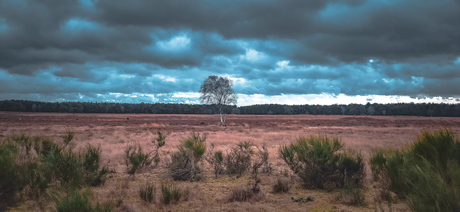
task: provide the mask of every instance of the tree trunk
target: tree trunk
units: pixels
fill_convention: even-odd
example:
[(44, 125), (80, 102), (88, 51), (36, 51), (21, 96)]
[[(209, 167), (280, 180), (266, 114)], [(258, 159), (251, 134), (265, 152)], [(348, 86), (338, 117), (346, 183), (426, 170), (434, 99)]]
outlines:
[(226, 120), (225, 113), (223, 113), (222, 106), (219, 107), (220, 116), (221, 124), (222, 126), (226, 126), (226, 122), (225, 124)]

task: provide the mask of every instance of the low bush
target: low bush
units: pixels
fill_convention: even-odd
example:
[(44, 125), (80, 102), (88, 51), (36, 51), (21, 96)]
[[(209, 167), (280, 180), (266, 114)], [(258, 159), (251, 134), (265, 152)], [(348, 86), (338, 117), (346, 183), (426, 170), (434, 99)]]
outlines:
[(228, 151), (224, 160), (225, 172), (228, 174), (232, 174), (236, 175), (237, 178), (241, 177), (244, 172), (248, 170), (251, 166), (251, 158), (254, 153), (254, 152), (252, 148), (252, 143), (249, 141), (244, 141), (239, 143), (234, 147)]
[(85, 184), (88, 185), (94, 186), (98, 186), (105, 183), (106, 177), (109, 172), (109, 170), (107, 166), (102, 166), (101, 168), (101, 160), (100, 156), (102, 151), (99, 147), (95, 147), (91, 145), (88, 145), (86, 149), (81, 153), (81, 157), (83, 158), (82, 164), (83, 162), (84, 177), (86, 180)]
[(253, 176), (258, 177), (259, 172), (261, 172), (265, 174), (270, 174), (273, 170), (270, 163), (268, 162), (269, 154), (267, 147), (266, 148), (265, 143), (260, 149), (259, 147), (254, 145), (257, 149), (256, 153), (255, 151), (254, 153), (255, 161), (253, 158), (252, 167), (252, 172)]
[(128, 145), (125, 150), (124, 152), (125, 160), (125, 164), (127, 168), (127, 172), (130, 176), (134, 176), (137, 170), (142, 167), (151, 164), (153, 160), (149, 155), (148, 153), (144, 153), (142, 147), (138, 144), (136, 145)]
[(232, 189), (230, 196), (229, 196), (227, 201), (230, 202), (242, 202), (251, 201), (256, 202), (261, 200), (265, 197), (261, 191), (259, 186), (260, 182), (261, 182), (259, 178), (256, 178), (253, 183), (249, 182), (247, 186), (242, 188), (236, 188)]
[(239, 143), (230, 149), (227, 149), (226, 154), (221, 150), (214, 151), (214, 144), (211, 144), (211, 148), (208, 152), (206, 159), (211, 165), (213, 167), (215, 176), (217, 179), (218, 174), (223, 174), (236, 175), (237, 178), (241, 177), (244, 172), (251, 170), (253, 176), (257, 179), (259, 172), (267, 174), (271, 173), (273, 169), (268, 161), (269, 155), (268, 150), (264, 144), (261, 148), (248, 141), (239, 142)]
[(224, 158), (223, 151), (221, 150), (214, 151), (214, 147), (215, 147), (213, 143), (211, 143), (211, 147), (209, 151), (208, 152), (207, 150), (208, 154), (205, 158), (211, 165), (213, 168), (215, 176), (215, 178), (217, 178), (219, 174), (223, 174), (224, 172)]
[(174, 180), (179, 180), (184, 181), (186, 180), (197, 181), (201, 179), (201, 172), (200, 168), (198, 164), (202, 158), (206, 150), (206, 145), (205, 143), (206, 139), (205, 135), (201, 136), (197, 133), (192, 132), (187, 138), (183, 139), (178, 147), (178, 150), (171, 154), (171, 162), (169, 165), (171, 175)]
[(150, 203), (153, 202), (154, 199), (156, 194), (156, 190), (154, 186), (152, 184), (148, 183), (141, 187), (140, 187), (138, 192), (141, 199), (145, 201), (146, 203)]
[(278, 178), (276, 182), (273, 186), (273, 193), (285, 193), (289, 191), (291, 186), (290, 185), (289, 181)]
[(424, 132), (410, 147), (404, 150), (382, 151), (375, 153), (370, 160), (372, 169), (376, 180), (389, 182), (388, 189), (406, 201), (410, 209), (414, 211), (460, 211), (460, 143), (450, 130), (441, 130), (433, 133)]
[(73, 153), (71, 150), (65, 149), (57, 145), (51, 149), (47, 155), (43, 156), (43, 163), (44, 167), (51, 177), (52, 181), (59, 182), (60, 186), (67, 187), (78, 188), (83, 185), (84, 182), (82, 161), (78, 154)]
[(160, 161), (159, 149), (165, 145), (166, 136), (160, 131), (157, 131), (157, 136), (155, 140), (151, 141), (154, 145), (153, 150), (145, 154), (142, 147), (138, 144), (134, 145), (134, 144), (127, 146), (124, 152), (125, 162), (127, 168), (127, 172), (130, 176), (134, 176), (137, 170), (145, 166), (149, 166), (153, 162), (156, 167)]
[(19, 193), (28, 185), (27, 174), (28, 171), (27, 166), (29, 165), (27, 161), (23, 161), (22, 158), (20, 145), (10, 139), (8, 139), (0, 143), (0, 207), (0, 211), (6, 210), (8, 206), (15, 205), (20, 199)]
[(357, 188), (351, 184), (346, 184), (338, 196), (338, 198), (343, 204), (348, 205), (357, 206), (361, 206), (365, 205), (365, 196), (362, 190), (363, 189)]
[(66, 128), (64, 136), (62, 136), (64, 145), (64, 147), (68, 145), (73, 139), (75, 135), (75, 132), (71, 131), (70, 129)]
[(166, 137), (161, 131), (157, 131), (157, 135), (156, 139), (151, 142), (154, 144), (154, 149), (148, 154), (152, 157), (154, 164), (155, 162), (155, 167), (160, 162), (159, 149), (165, 145)]
[(22, 200), (30, 198), (37, 199), (44, 195), (50, 187), (57, 187), (65, 190), (72, 189), (76, 189), (88, 186), (95, 186), (103, 183), (108, 172), (107, 167), (101, 165), (100, 156), (101, 151), (99, 147), (88, 146), (88, 147), (79, 152), (74, 152), (70, 149), (66, 147), (74, 135), (69, 131), (66, 136), (64, 144), (59, 144), (48, 138), (38, 137), (31, 137), (24, 135), (10, 137), (0, 142), (0, 211), (4, 210), (8, 207), (13, 206)]
[(92, 204), (89, 199), (90, 195), (89, 189), (87, 189), (83, 192), (79, 192), (76, 190), (74, 190), (65, 195), (61, 197), (53, 197), (56, 205), (56, 212), (79, 212), (83, 211), (88, 212), (109, 212), (113, 210), (114, 206), (110, 204), (101, 204), (97, 201), (96, 204)]
[(278, 151), (280, 158), (284, 160), (293, 172), (302, 179), (304, 187), (309, 188), (314, 188), (332, 190), (330, 189), (341, 188), (347, 183), (360, 187), (364, 180), (364, 163), (361, 154), (339, 153), (338, 151), (342, 149), (343, 145), (337, 138), (331, 139), (325, 136), (312, 136), (308, 138), (300, 137), (296, 142), (292, 143), (288, 146), (281, 146)]

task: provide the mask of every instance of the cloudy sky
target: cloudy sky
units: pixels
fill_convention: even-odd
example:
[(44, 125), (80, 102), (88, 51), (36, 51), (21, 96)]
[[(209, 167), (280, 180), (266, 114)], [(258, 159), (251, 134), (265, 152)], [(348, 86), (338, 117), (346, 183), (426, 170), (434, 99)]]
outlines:
[(317, 104), (419, 102), (439, 102), (460, 103), (460, 0), (249, 0), (86, 0), (0, 0), (0, 99), (17, 99), (47, 101), (101, 101), (139, 103), (172, 102), (199, 103), (199, 86), (209, 74), (226, 76), (232, 79), (239, 98), (238, 105), (274, 103), (285, 104)]

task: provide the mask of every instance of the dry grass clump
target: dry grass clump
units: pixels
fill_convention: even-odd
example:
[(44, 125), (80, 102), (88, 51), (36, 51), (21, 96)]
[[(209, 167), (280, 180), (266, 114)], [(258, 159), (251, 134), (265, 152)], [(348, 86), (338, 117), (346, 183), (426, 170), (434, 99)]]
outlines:
[(289, 181), (278, 178), (274, 185), (273, 186), (273, 193), (286, 193), (290, 190), (291, 186)]
[(257, 202), (262, 200), (265, 199), (265, 195), (261, 190), (259, 185), (261, 181), (259, 180), (261, 179), (255, 179), (254, 182), (249, 182), (248, 185), (242, 188), (241, 187), (237, 187), (232, 189), (231, 193), (227, 199), (227, 202), (246, 202), (248, 201), (253, 202)]
[(352, 185), (346, 185), (340, 192), (337, 196), (337, 199), (342, 203), (346, 205), (357, 206), (363, 206), (366, 204), (365, 201), (365, 196), (362, 190), (363, 189), (357, 188)]

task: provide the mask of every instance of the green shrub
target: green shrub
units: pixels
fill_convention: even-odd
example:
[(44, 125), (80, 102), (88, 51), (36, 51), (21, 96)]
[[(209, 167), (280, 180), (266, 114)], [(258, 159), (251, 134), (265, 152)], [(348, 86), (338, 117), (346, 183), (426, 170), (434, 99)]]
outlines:
[(257, 178), (259, 172), (262, 171), (262, 173), (266, 174), (270, 174), (272, 172), (273, 168), (272, 168), (270, 163), (268, 162), (269, 154), (267, 147), (266, 148), (265, 144), (261, 147), (263, 148), (259, 148), (259, 147), (254, 145), (257, 149), (257, 150), (254, 154), (254, 155), (256, 158), (256, 159), (252, 164), (252, 174)]
[(75, 189), (91, 185), (95, 186), (103, 182), (108, 171), (106, 167), (100, 168), (100, 148), (95, 148), (90, 146), (78, 153), (73, 152), (64, 145), (57, 144), (51, 139), (39, 137), (31, 137), (23, 135), (10, 137), (0, 142), (0, 211), (5, 209), (10, 206), (14, 205), (19, 201), (29, 198), (38, 199), (44, 195), (48, 195), (47, 189), (54, 186), (65, 189)]
[(151, 155), (152, 155), (153, 162), (155, 163), (155, 167), (160, 162), (159, 149), (165, 145), (166, 136), (160, 131), (157, 131), (157, 138), (153, 141), (152, 142), (155, 146), (153, 150), (148, 154)]
[(184, 190), (182, 190), (174, 185), (174, 184), (169, 183), (169, 184), (162, 183), (161, 186), (161, 197), (160, 199), (161, 203), (165, 204), (165, 205), (178, 203), (181, 198), (186, 199), (187, 199), (189, 194), (189, 190), (188, 189)]
[(96, 147), (89, 145), (88, 145), (86, 149), (81, 153), (81, 157), (83, 158), (82, 164), (83, 163), (84, 176), (86, 180), (85, 184), (88, 185), (94, 186), (98, 186), (104, 183), (106, 179), (106, 176), (109, 172), (108, 167), (106, 166), (101, 167), (101, 161), (100, 156), (102, 151), (100, 147)]
[(241, 177), (244, 172), (248, 170), (251, 166), (251, 158), (254, 153), (253, 149), (252, 148), (253, 144), (249, 141), (245, 141), (237, 144), (237, 146), (232, 148), (230, 151), (228, 151), (224, 160), (225, 172), (228, 174), (235, 174), (237, 178)]
[(30, 137), (24, 134), (22, 134), (18, 136), (13, 136), (10, 138), (22, 148), (20, 149), (24, 149), (26, 153), (27, 157), (28, 156), (32, 148), (33, 141), (32, 140)]
[(357, 186), (361, 186), (364, 179), (364, 163), (361, 155), (357, 154), (354, 156), (344, 153), (338, 153), (338, 151), (342, 149), (343, 145), (339, 140), (335, 138), (331, 140), (325, 136), (312, 136), (308, 138), (301, 137), (295, 142), (288, 146), (281, 146), (278, 151), (280, 158), (284, 160), (290, 168), (296, 174), (303, 180), (303, 183), (306, 188), (333, 189), (338, 188), (342, 188), (347, 182)]
[(66, 127), (65, 134), (63, 137), (62, 135), (64, 146), (65, 147), (69, 144), (74, 137), (75, 133), (75, 132), (72, 131), (67, 128)]
[(19, 193), (28, 185), (26, 176), (23, 174), (27, 172), (27, 161), (21, 161), (22, 157), (20, 153), (20, 146), (12, 140), (8, 139), (0, 143), (0, 211), (4, 211), (9, 206), (15, 205), (20, 199)]
[(66, 150), (60, 147), (56, 146), (56, 148), (53, 148), (49, 153), (45, 155), (43, 159), (43, 163), (47, 170), (51, 173), (54, 180), (55, 181), (59, 182), (61, 186), (67, 186), (74, 187), (78, 188), (83, 185), (83, 171), (82, 162), (81, 158), (70, 150)]
[(88, 212), (109, 212), (113, 210), (113, 205), (109, 204), (101, 204), (98, 202), (94, 205), (89, 201), (90, 193), (89, 189), (87, 189), (81, 193), (76, 190), (72, 190), (69, 194), (62, 197), (53, 197), (56, 205), (56, 212), (79, 212), (83, 211)]
[(150, 165), (153, 159), (150, 157), (148, 153), (144, 153), (142, 147), (138, 144), (136, 145), (128, 145), (125, 150), (125, 163), (127, 167), (127, 172), (130, 176), (134, 176), (138, 168), (140, 168), (146, 165)]
[(388, 180), (390, 184), (388, 189), (396, 194), (405, 201), (413, 211), (460, 211), (460, 143), (451, 131), (447, 130), (441, 130), (433, 133), (424, 132), (409, 149), (401, 151), (382, 151), (378, 152), (371, 157), (371, 165), (374, 175), (380, 176), (379, 181)]
[(105, 177), (108, 173), (108, 168), (105, 166), (101, 168), (100, 154), (101, 152), (100, 147), (95, 147), (88, 145), (84, 150), (79, 153), (74, 153), (69, 149), (65, 149), (62, 147), (57, 145), (52, 149), (50, 150), (48, 154), (44, 155), (42, 160), (48, 176), (47, 178), (51, 178), (55, 181), (60, 182), (61, 186), (80, 188), (84, 186), (96, 186), (104, 183)]
[(174, 180), (179, 180), (183, 181), (187, 180), (196, 181), (201, 179), (201, 171), (198, 163), (202, 158), (206, 150), (206, 146), (205, 143), (206, 137), (205, 135), (201, 136), (197, 133), (192, 132), (187, 138), (183, 139), (178, 147), (178, 151), (171, 153), (171, 164), (169, 164), (171, 175)]
[(153, 202), (154, 198), (156, 194), (156, 190), (154, 186), (151, 184), (148, 183), (141, 187), (140, 187), (138, 192), (141, 199), (145, 201), (146, 203), (150, 203)]
[(214, 170), (215, 178), (219, 177), (218, 176), (218, 174), (223, 174), (224, 170), (223, 164), (224, 160), (223, 152), (222, 150), (218, 150), (214, 152), (214, 145), (215, 144), (211, 143), (211, 149), (207, 152), (210, 154), (206, 157), (205, 158), (212, 166)]

